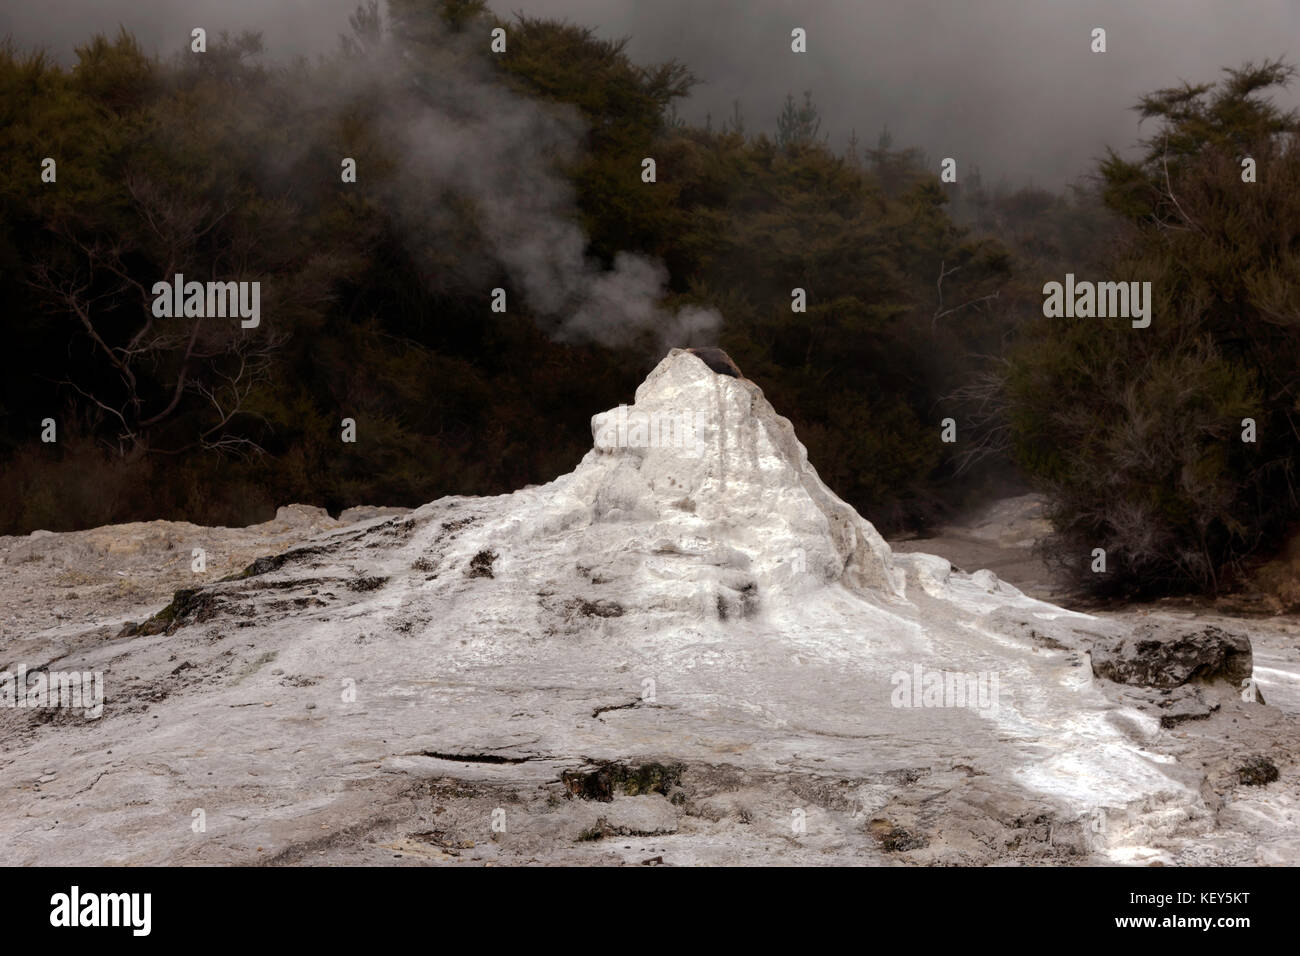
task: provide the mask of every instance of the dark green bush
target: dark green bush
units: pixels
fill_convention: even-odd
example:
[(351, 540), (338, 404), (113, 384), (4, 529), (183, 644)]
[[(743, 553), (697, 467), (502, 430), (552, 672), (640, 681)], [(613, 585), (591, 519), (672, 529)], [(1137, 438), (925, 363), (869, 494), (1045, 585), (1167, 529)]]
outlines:
[[(1152, 282), (1153, 314), (1150, 328), (1134, 329), (1127, 319), (1037, 318), (1015, 355), (1008, 378), (1009, 416), (1016, 457), (1028, 474), (1049, 492), (1057, 532), (1047, 547), (1088, 589), (1144, 595), (1190, 591), (1214, 592), (1235, 580), (1252, 557), (1276, 547), (1298, 515), (1296, 476), (1300, 460), (1300, 142), (1296, 115), (1273, 108), (1262, 92), (1290, 80), (1291, 68), (1272, 63), (1228, 71), (1224, 82), (1160, 91), (1145, 98), (1137, 109), (1160, 124), (1136, 162), (1111, 154), (1100, 168), (1100, 196), (1124, 221), (1126, 232), (1102, 275), (1079, 275), (1079, 279)], [(1257, 183), (1242, 182), (1243, 157), (1257, 161)], [(1106, 574), (1092, 571), (1094, 548), (1106, 549)], [(1243, 419), (1254, 419), (1257, 441), (1243, 442)]]
[[(623, 251), (665, 263), (668, 307), (711, 304), (725, 317), (718, 338), (795, 426), (830, 485), (887, 531), (939, 519), (960, 496), (949, 446), (938, 441), (945, 396), (970, 368), (970, 354), (996, 347), (1014, 315), (991, 308), (1012, 267), (998, 243), (971, 238), (947, 213), (951, 194), (916, 150), (893, 151), (887, 137), (861, 161), (828, 150), (811, 96), (787, 110), (776, 141), (730, 129), (687, 127), (671, 111), (693, 82), (681, 64), (635, 65), (620, 41), (605, 41), (583, 27), (527, 18), (511, 21), (508, 53), (498, 57), (466, 37), (485, 36), (496, 21), (479, 0), (390, 0), (386, 21), (403, 55), (388, 57), (377, 4), (360, 9), (339, 52), (316, 63), (262, 65), (257, 35), (211, 38), (205, 57), (148, 58), (128, 35), (87, 42), (73, 70), (0, 48), (0, 166), (24, 172), (0, 180), (0, 324), (10, 348), (0, 351), (0, 465), (10, 498), (0, 510), (0, 531), (57, 530), (156, 516), (229, 524), (270, 517), (276, 505), (298, 500), (336, 510), (355, 504), (416, 505), (446, 494), (492, 494), (547, 480), (573, 467), (590, 445), (589, 416), (626, 401), (664, 350), (653, 331), (619, 348), (562, 341), (549, 333), (564, 314), (542, 314), (513, 283), (493, 241), (483, 195), (430, 187), (415, 154), (447, 148), (422, 122), (432, 95), (462, 76), (488, 77), (492, 94), (464, 104), (466, 119), (489, 121), (496, 108), (571, 123), (576, 144), (545, 154), (574, 201), (557, 210), (582, 224), (591, 262), (606, 266)], [(264, 324), (246, 335), (233, 323), (149, 322), (152, 283), (180, 270), (189, 278), (261, 280)], [(34, 156), (59, 156), (58, 186), (39, 182)], [(357, 158), (359, 181), (340, 187), (339, 156)], [(488, 311), (489, 291), (498, 285), (509, 291), (509, 313)], [(59, 419), (60, 445), (39, 442), (39, 421)], [(657, 157), (659, 180), (650, 187), (639, 177), (642, 157)], [(339, 442), (342, 418), (356, 419), (357, 443)], [(807, 312), (791, 312), (792, 288), (807, 290)], [(518, 173), (552, 183), (536, 165)]]

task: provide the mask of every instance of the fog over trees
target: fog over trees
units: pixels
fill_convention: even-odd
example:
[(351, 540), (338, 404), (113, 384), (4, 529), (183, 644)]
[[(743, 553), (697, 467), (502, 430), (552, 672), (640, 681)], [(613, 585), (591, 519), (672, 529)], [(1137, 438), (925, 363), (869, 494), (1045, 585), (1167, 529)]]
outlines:
[[(1225, 25), (1214, 4), (1070, 5), (832, 4), (792, 12), (777, 4), (519, 2), (517, 16), (473, 0), (394, 0), (380, 4), (171, 5), (149, 14), (101, 3), (44, 21), (9, 10), (0, 69), (0, 155), (13, 174), (0, 182), (0, 314), (9, 334), (0, 402), (0, 452), (6, 485), (0, 532), (67, 529), (153, 516), (238, 525), (264, 519), (282, 503), (415, 505), (443, 495), (501, 493), (566, 472), (590, 446), (590, 415), (626, 401), (651, 366), (673, 345), (721, 345), (792, 422), (824, 481), (886, 532), (924, 530), (995, 494), (1036, 487), (1052, 495), (1059, 557), (1086, 585), (1154, 593), (1220, 589), (1281, 544), (1300, 511), (1294, 488), (1300, 445), (1295, 236), (1300, 190), (1293, 72), (1277, 42), (1300, 26), (1289, 3), (1242, 3)], [(1152, 322), (1044, 315), (1044, 283), (1079, 280), (1152, 283)], [(187, 309), (156, 310), (158, 283), (258, 283), (260, 322)], [(1085, 560), (1099, 546), (1125, 574), (1098, 577)], [(791, 52), (792, 28), (806, 28), (808, 53)], [(194, 26), (208, 31), (201, 55), (189, 45)], [(1091, 50), (1096, 26), (1106, 29), (1106, 53)], [(495, 27), (505, 29), (505, 51), (488, 47)]]

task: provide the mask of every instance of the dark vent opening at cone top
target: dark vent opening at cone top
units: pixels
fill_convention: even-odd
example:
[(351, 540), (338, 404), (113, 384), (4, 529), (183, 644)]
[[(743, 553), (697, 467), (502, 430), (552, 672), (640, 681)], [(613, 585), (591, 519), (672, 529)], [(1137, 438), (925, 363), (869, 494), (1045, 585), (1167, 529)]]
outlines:
[(737, 365), (723, 349), (715, 347), (700, 347), (687, 349), (691, 353), (701, 359), (710, 369), (719, 374), (731, 376), (739, 379), (744, 377)]

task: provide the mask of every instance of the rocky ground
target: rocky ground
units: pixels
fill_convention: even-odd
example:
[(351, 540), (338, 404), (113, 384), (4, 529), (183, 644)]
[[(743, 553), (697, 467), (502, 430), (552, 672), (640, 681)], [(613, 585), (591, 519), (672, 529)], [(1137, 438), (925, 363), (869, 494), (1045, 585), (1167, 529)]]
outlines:
[(1172, 598), (1154, 602), (1098, 606), (1074, 593), (1055, 575), (1034, 547), (1049, 532), (1042, 496), (1031, 494), (1001, 500), (930, 537), (890, 541), (892, 548), (899, 553), (921, 551), (945, 555), (957, 569), (986, 568), (1032, 597), (1063, 605), (1086, 608), (1091, 615), (1137, 625), (1158, 620), (1180, 626), (1199, 623), (1247, 635), (1253, 647), (1255, 679), (1269, 704), (1293, 714), (1300, 714), (1300, 615), (1293, 613), (1300, 597), (1300, 536), (1290, 554), (1261, 568), (1252, 586), (1216, 600), (1200, 598)]
[[(1031, 494), (1004, 499), (930, 537), (890, 542), (896, 552), (921, 551), (944, 554), (957, 567), (985, 567), (1032, 596), (1068, 606), (1087, 606), (1089, 614), (1131, 630), (1152, 624), (1193, 631), (1208, 627), (1248, 637), (1253, 653), (1253, 679), (1267, 705), (1292, 718), (1300, 714), (1300, 616), (1293, 612), (1300, 589), (1300, 554), (1266, 565), (1251, 588), (1219, 599), (1185, 598), (1098, 607), (1072, 593), (1033, 547), (1050, 530), (1041, 496)], [(1280, 833), (1300, 822), (1295, 761), (1300, 749), (1300, 737), (1290, 719), (1262, 732), (1255, 722), (1259, 712), (1249, 708), (1237, 715), (1184, 722), (1168, 733), (1180, 743), (1171, 751), (1206, 770), (1206, 786), (1222, 804), (1200, 848), (1189, 847), (1173, 858), (1183, 863), (1220, 862), (1222, 848), (1265, 820)], [(1295, 865), (1300, 856), (1300, 840), (1283, 835), (1271, 843), (1262, 840), (1254, 851), (1254, 863)], [(1260, 786), (1249, 767), (1264, 751), (1270, 764), (1278, 767), (1280, 782)], [(1248, 852), (1229, 855), (1232, 862), (1251, 862)]]
[[(0, 862), (14, 864), (696, 864), (1285, 863), (1300, 860), (1300, 773), (1296, 765), (1300, 627), (1295, 620), (1175, 606), (1079, 614), (1039, 599), (1065, 600), (1029, 548), (1044, 528), (1035, 499), (1012, 499), (935, 539), (888, 544), (816, 478), (791, 430), (752, 385), (675, 351), (639, 390), (634, 410), (691, 411), (703, 444), (644, 447), (617, 430), (614, 412), (593, 420), (595, 448), (571, 475), (500, 498), (446, 498), (417, 509), (354, 509), (333, 520), (321, 510), (290, 505), (264, 526), (223, 530), (162, 521), (0, 540), (0, 669), (102, 671), (106, 690), (102, 717), (61, 709), (0, 709)], [(916, 670), (998, 675), (998, 706), (900, 706), (893, 677)], [(1252, 673), (1263, 701), (1240, 692)]]

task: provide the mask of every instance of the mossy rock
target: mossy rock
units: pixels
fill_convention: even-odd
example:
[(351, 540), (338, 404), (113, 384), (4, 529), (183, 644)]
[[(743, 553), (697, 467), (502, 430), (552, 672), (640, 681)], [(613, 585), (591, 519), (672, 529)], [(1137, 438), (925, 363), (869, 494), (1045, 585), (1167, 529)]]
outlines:
[(666, 797), (680, 785), (685, 766), (681, 764), (665, 764), (654, 762), (636, 765), (605, 761), (592, 771), (565, 771), (561, 778), (570, 795), (586, 800), (609, 802), (618, 794), (630, 796), (658, 793)]

